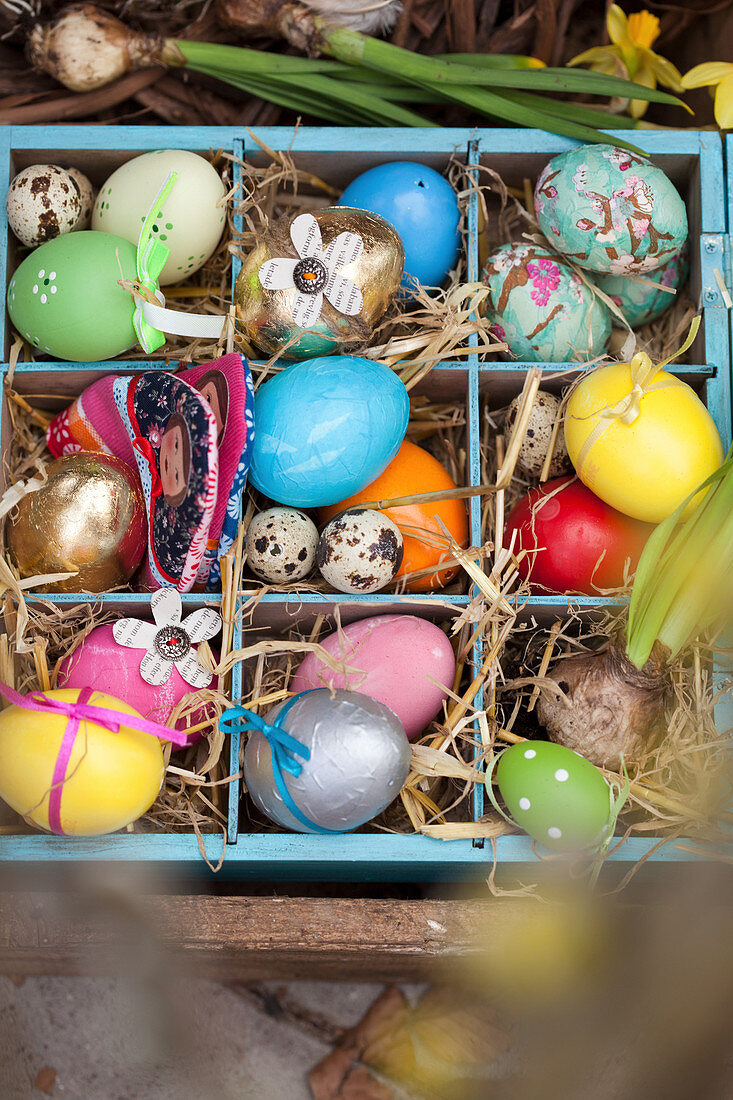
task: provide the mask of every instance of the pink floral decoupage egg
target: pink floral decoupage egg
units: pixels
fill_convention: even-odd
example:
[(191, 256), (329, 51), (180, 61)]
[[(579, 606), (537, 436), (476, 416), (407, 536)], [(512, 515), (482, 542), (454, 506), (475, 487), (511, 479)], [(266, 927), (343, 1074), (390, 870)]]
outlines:
[(484, 282), (491, 291), (485, 307), (485, 316), (498, 338), (506, 342), (513, 357), (519, 360), (541, 362), (583, 361), (601, 354), (606, 350), (611, 331), (611, 313), (605, 304), (562, 258), (533, 243), (524, 242), (500, 246), (489, 258), (484, 271)]

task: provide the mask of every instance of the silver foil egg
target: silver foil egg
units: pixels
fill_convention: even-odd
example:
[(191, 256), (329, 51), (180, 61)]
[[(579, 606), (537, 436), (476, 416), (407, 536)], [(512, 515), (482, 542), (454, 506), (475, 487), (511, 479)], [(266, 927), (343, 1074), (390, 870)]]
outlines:
[[(411, 750), (401, 722), (389, 707), (357, 692), (324, 688), (303, 693), (289, 708), (283, 719), (282, 728), (310, 751), (309, 760), (299, 760), (302, 766), (299, 777), (282, 771), (284, 783), (296, 807), (318, 827), (339, 832), (351, 831), (380, 814), (399, 794), (409, 773)], [(297, 832), (316, 832), (297, 819), (288, 808), (278, 790), (273, 772), (270, 744), (262, 733), (258, 731), (250, 734), (244, 755), (243, 774), (249, 795), (261, 812), (277, 824)], [(264, 719), (270, 725), (278, 725), (277, 717), (287, 702), (270, 709)]]

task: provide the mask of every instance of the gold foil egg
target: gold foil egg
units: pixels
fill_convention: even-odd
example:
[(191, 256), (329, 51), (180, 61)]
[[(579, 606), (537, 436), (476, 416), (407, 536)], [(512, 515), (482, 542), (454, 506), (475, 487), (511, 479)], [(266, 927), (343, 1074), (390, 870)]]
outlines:
[(146, 509), (137, 471), (117, 457), (99, 453), (80, 453), (59, 458), (47, 467), (47, 481), (39, 489), (24, 496), (5, 520), (5, 541), (10, 558), (22, 578), (40, 575), (75, 571), (74, 577), (43, 586), (45, 591), (98, 593), (109, 590), (129, 580), (141, 561), (146, 547)]
[(365, 343), (397, 293), (404, 269), (404, 247), (396, 230), (379, 215), (349, 207), (334, 207), (280, 219), (266, 232), (244, 262), (235, 286), (234, 296), (239, 324), (245, 337), (261, 351), (272, 355), (281, 351), (285, 359), (308, 359)]

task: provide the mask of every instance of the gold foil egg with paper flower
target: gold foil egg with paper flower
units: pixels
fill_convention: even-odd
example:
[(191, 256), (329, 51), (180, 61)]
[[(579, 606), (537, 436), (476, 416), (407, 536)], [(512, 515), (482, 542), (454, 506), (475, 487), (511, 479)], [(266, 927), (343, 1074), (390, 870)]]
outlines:
[(42, 591), (103, 593), (128, 581), (142, 560), (146, 546), (147, 528), (145, 504), (137, 472), (125, 462), (112, 455), (97, 453), (78, 453), (57, 459), (47, 467), (47, 479), (38, 490), (25, 494), (5, 519), (5, 541), (9, 556), (21, 578), (66, 573), (75, 574), (69, 578), (42, 584)]
[(366, 343), (398, 291), (404, 269), (404, 247), (396, 230), (381, 216), (349, 207), (335, 207), (279, 219), (262, 237), (243, 264), (236, 283), (234, 295), (239, 325), (246, 339), (259, 350), (270, 355), (281, 352), (285, 359), (308, 359), (346, 349), (353, 350)]

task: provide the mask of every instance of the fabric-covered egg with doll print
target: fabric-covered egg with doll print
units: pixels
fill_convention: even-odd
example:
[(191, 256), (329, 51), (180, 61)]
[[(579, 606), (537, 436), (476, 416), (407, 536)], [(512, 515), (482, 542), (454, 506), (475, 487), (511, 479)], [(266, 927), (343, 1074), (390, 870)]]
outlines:
[(535, 188), (535, 212), (541, 229), (554, 246), (581, 267), (594, 271), (622, 275), (652, 271), (664, 264), (681, 249), (687, 238), (688, 228), (686, 208), (680, 194), (664, 172), (647, 158), (610, 145), (580, 146), (554, 157), (541, 172)]
[(134, 346), (137, 341), (133, 320), (135, 304), (131, 293), (120, 285), (120, 280), (134, 281), (137, 277), (135, 246), (121, 237), (101, 232), (81, 231), (64, 234), (41, 245), (26, 257), (12, 276), (7, 293), (8, 312), (15, 329), (39, 352), (64, 360), (87, 362), (108, 359)]
[(496, 771), (496, 782), (507, 809), (518, 826), (543, 845), (557, 851), (576, 851), (586, 848), (597, 848), (606, 840), (611, 829), (611, 791), (601, 772), (586, 759), (565, 746), (542, 741), (525, 741), (511, 746), (501, 753)]
[(489, 257), (484, 272), (484, 282), (491, 290), (485, 308), (485, 315), (498, 337), (506, 342), (512, 355), (519, 360), (552, 362), (583, 361), (604, 354), (611, 332), (611, 313), (605, 304), (562, 258), (532, 243), (504, 244)]
[(689, 275), (689, 260), (687, 246), (682, 251), (656, 270), (639, 277), (619, 275), (597, 275), (594, 280), (599, 289), (612, 298), (632, 328), (636, 328), (655, 320), (677, 301), (677, 295), (669, 290), (676, 291), (686, 283)]

